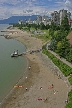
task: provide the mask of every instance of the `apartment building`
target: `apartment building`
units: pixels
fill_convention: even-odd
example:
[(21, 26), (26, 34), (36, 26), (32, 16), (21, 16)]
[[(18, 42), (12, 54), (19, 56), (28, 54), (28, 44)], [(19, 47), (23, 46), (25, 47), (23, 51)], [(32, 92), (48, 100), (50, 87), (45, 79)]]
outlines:
[(63, 9), (59, 11), (60, 12), (55, 11), (51, 14), (52, 18), (52, 21), (57, 25), (61, 25), (62, 20), (63, 20), (66, 15), (68, 16), (68, 20), (72, 19), (70, 18), (71, 14), (70, 12), (66, 12), (68, 11)]
[(40, 24), (42, 21), (42, 16), (37, 16), (36, 20), (36, 24)]
[(70, 12), (66, 12), (68, 11), (63, 9), (59, 11), (60, 24), (60, 26), (62, 21), (66, 15), (68, 16), (68, 20), (70, 20), (71, 13)]
[(51, 14), (52, 18), (52, 21), (57, 25), (59, 25), (59, 13), (57, 11), (53, 11), (55, 12)]

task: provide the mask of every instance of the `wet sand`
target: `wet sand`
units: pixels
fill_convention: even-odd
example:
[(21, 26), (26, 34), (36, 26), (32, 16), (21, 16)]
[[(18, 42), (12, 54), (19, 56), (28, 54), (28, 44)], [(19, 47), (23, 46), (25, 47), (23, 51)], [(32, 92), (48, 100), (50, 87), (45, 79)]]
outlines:
[[(64, 80), (59, 78), (56, 73), (57, 71), (60, 72), (56, 67), (51, 61), (49, 58), (45, 57), (45, 55), (40, 52), (39, 53), (35, 53), (31, 54), (27, 53), (27, 54), (23, 56), (26, 56), (29, 62), (28, 68), (30, 66), (32, 67), (29, 69), (27, 69), (28, 75), (26, 79), (25, 79), (22, 77), (19, 83), (22, 87), (23, 88), (15, 88), (14, 90), (1, 106), (1, 108), (64, 108), (65, 106), (65, 100), (67, 99), (68, 93), (70, 90), (70, 88)], [(26, 45), (28, 51), (29, 50), (34, 50), (38, 49), (42, 47), (43, 43), (40, 39), (36, 39), (35, 37), (31, 37), (31, 34), (24, 31), (24, 32), (17, 29), (13, 29), (16, 31), (12, 33), (12, 29), (10, 32), (9, 37), (12, 38), (13, 38), (21, 42)], [(51, 86), (53, 83), (53, 89)], [(44, 61), (43, 59), (44, 57)], [(26, 89), (27, 87), (27, 91)], [(47, 64), (49, 65), (46, 65)]]

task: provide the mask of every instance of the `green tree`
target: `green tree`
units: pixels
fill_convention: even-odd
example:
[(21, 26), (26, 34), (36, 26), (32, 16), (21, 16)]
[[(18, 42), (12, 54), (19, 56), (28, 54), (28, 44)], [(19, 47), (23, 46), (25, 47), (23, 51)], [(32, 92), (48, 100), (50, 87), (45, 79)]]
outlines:
[(40, 28), (41, 30), (45, 29), (45, 25), (42, 23), (40, 23)]
[(49, 36), (53, 37), (51, 38), (54, 39), (54, 29), (53, 31), (50, 27), (49, 32)]
[(62, 31), (64, 30), (65, 32), (65, 30), (69, 31), (70, 29), (70, 27), (67, 15), (66, 15), (63, 20), (62, 19), (61, 26), (60, 27)]
[(57, 53), (59, 53), (59, 55), (65, 58), (69, 51), (69, 50), (66, 49), (70, 49), (70, 45), (67, 39), (65, 37), (64, 40), (63, 38), (61, 42), (60, 40), (57, 44)]
[(66, 37), (67, 35), (68, 34), (64, 31), (59, 30), (56, 34), (55, 33), (53, 39), (54, 37), (56, 41), (60, 41)]

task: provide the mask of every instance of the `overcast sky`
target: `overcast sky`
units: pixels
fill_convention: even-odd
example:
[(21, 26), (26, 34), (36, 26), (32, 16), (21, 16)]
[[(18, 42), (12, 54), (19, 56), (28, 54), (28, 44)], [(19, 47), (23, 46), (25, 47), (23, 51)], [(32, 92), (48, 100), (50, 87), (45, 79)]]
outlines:
[(0, 0), (0, 19), (4, 19), (10, 17), (10, 16), (19, 15), (26, 15), (39, 14), (44, 15), (42, 14), (49, 15), (53, 12), (55, 11), (59, 11), (61, 9), (67, 9), (69, 13), (70, 11), (72, 14), (72, 0)]

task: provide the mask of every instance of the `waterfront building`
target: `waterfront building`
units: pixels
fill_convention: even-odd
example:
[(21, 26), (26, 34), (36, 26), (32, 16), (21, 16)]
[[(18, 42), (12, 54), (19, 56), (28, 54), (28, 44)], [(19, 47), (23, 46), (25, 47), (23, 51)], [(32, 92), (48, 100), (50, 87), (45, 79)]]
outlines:
[(42, 16), (37, 16), (36, 20), (36, 24), (40, 24), (42, 21)]
[(59, 25), (59, 13), (57, 11), (53, 11), (55, 12), (51, 14), (52, 18), (52, 21), (57, 25)]
[(59, 11), (60, 12), (54, 11), (51, 15), (52, 17), (52, 21), (57, 25), (61, 25), (61, 23), (65, 16), (67, 15), (69, 21), (71, 18), (70, 19), (71, 13), (70, 12), (66, 12), (68, 11), (63, 9)]
[(26, 22), (26, 23), (31, 24), (33, 24), (33, 21), (29, 18)]
[(69, 21), (70, 19), (71, 13), (69, 11), (67, 14), (67, 10), (62, 9), (62, 10), (59, 11), (60, 24), (61, 26), (61, 23), (65, 16), (67, 15)]
[(22, 24), (22, 20), (20, 20), (19, 19), (18, 24)]
[(42, 15), (42, 21), (46, 27), (47, 24), (48, 18), (48, 17), (44, 15), (43, 17)]

